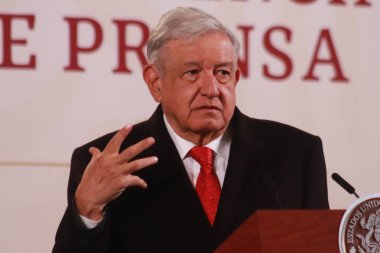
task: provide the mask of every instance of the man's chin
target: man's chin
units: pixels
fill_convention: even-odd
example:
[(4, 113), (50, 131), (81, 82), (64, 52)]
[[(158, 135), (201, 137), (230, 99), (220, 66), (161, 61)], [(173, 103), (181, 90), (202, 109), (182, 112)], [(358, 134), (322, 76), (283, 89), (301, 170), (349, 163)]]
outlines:
[(226, 125), (221, 123), (222, 122), (217, 122), (210, 120), (205, 120), (198, 125), (193, 128), (194, 129), (193, 131), (199, 134), (204, 135), (216, 133), (220, 132), (224, 130)]

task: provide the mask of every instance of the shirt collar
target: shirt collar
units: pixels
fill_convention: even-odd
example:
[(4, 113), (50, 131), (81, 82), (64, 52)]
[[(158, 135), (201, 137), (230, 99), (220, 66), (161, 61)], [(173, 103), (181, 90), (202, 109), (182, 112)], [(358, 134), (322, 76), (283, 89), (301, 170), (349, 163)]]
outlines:
[[(175, 132), (168, 122), (166, 117), (163, 113), (164, 122), (169, 134), (173, 141), (179, 153), (182, 160), (185, 158), (190, 149), (197, 145), (193, 143), (184, 139), (177, 134)], [(225, 133), (209, 143), (205, 145), (207, 147), (213, 150), (216, 154), (221, 156), (224, 160), (227, 160), (228, 158), (231, 141), (230, 135), (227, 130)]]

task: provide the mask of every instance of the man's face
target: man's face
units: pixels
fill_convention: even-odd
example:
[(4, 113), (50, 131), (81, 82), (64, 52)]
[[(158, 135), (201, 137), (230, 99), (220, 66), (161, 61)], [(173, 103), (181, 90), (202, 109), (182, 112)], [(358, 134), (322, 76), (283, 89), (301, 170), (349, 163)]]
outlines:
[(156, 80), (156, 90), (151, 91), (156, 101), (161, 102), (165, 114), (170, 124), (178, 135), (186, 139), (199, 144), (205, 144), (223, 133), (232, 117), (235, 105), (235, 87), (238, 81), (240, 73), (237, 67), (236, 58), (233, 47), (230, 40), (224, 33), (213, 32), (191, 40), (170, 40), (163, 47), (160, 52), (160, 67), (159, 76)]

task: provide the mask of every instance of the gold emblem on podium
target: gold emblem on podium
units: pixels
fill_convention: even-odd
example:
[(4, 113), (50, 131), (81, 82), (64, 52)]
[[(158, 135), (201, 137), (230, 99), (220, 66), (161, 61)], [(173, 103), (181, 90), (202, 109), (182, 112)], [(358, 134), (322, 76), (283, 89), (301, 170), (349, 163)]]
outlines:
[(380, 253), (380, 194), (374, 194), (359, 199), (352, 204), (345, 212), (340, 224), (339, 235), (339, 247), (341, 253)]

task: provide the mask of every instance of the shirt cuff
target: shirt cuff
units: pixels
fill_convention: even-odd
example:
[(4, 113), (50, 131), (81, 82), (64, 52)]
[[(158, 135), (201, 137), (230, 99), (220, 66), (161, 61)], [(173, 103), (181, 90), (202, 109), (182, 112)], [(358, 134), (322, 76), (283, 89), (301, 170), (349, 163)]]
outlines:
[(103, 219), (96, 221), (98, 220), (93, 220), (83, 216), (79, 214), (78, 214), (81, 220), (84, 224), (87, 229), (92, 229), (96, 227)]

